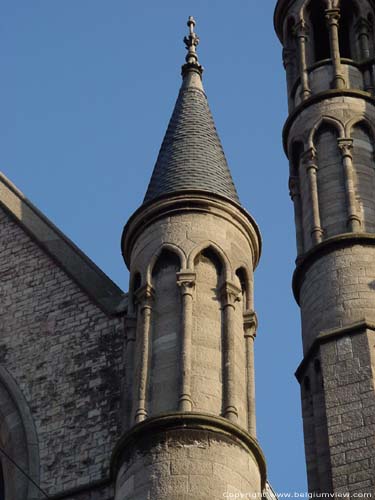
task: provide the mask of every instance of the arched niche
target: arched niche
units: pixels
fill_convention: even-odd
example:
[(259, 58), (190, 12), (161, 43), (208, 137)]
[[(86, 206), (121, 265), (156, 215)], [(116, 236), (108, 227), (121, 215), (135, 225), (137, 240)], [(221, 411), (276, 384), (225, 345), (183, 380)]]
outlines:
[(284, 28), (284, 51), (283, 53), (284, 65), (286, 72), (288, 91), (290, 93), (292, 89), (295, 82), (299, 75), (298, 67), (298, 52), (296, 34), (295, 32), (296, 22), (293, 16), (291, 16), (285, 21)]
[(193, 410), (220, 415), (222, 411), (223, 397), (223, 386), (222, 382), (223, 372), (223, 362), (222, 355), (223, 349), (222, 328), (221, 289), (224, 279), (224, 264), (220, 256), (213, 247), (209, 246), (194, 256), (194, 270), (196, 277), (195, 295), (193, 305), (192, 354), (193, 360), (191, 378), (192, 388)]
[[(303, 226), (304, 228), (302, 221), (303, 213), (306, 213), (306, 207), (303, 211), (303, 202), (305, 206), (308, 202), (308, 184), (305, 170), (301, 167), (302, 157), (304, 150), (304, 144), (301, 140), (297, 140), (292, 143), (289, 154), (290, 162), (290, 181), (289, 183), (290, 193), (294, 206), (294, 210), (296, 234), (297, 248), (298, 255), (301, 255), (304, 251), (304, 245), (305, 237), (303, 231)], [(308, 225), (308, 220), (304, 222)]]
[(330, 59), (331, 56), (330, 51), (330, 47), (329, 34), (326, 22), (325, 15), (326, 6), (324, 0), (311, 0), (308, 4), (306, 10), (305, 10), (309, 25), (311, 29), (309, 37), (310, 42), (309, 45), (310, 50), (309, 53), (309, 63), (312, 64), (323, 60)]
[(344, 171), (342, 165), (342, 157), (338, 145), (338, 141), (339, 133), (337, 127), (332, 122), (323, 121), (316, 131), (313, 139), (316, 150), (318, 171), (317, 169), (317, 179), (321, 225), (324, 231), (325, 238), (338, 234), (347, 232), (347, 207), (345, 189)]
[(353, 151), (352, 149), (355, 189), (356, 195), (362, 221), (363, 227), (364, 232), (375, 232), (375, 202), (374, 198), (375, 184), (374, 140), (374, 138), (372, 130), (366, 121), (361, 121), (352, 126), (351, 133), (353, 141)]
[[(0, 461), (3, 477), (3, 492), (6, 500), (34, 500), (39, 497), (39, 492), (33, 484), (27, 477), (28, 476), (38, 485), (40, 478), (39, 451), (36, 431), (31, 413), (21, 391), (15, 381), (4, 367), (0, 366), (0, 445), (10, 460), (4, 454), (0, 454)], [(12, 461), (16, 463), (26, 474), (22, 474)]]
[(355, 31), (354, 29), (355, 23), (358, 18), (358, 8), (356, 2), (352, 0), (341, 0), (340, 7), (339, 35), (340, 55), (342, 58), (353, 59), (357, 59), (356, 48)]
[(152, 318), (151, 362), (150, 379), (150, 414), (154, 415), (163, 412), (175, 410), (178, 406), (179, 356), (179, 343), (181, 324), (181, 300), (180, 291), (177, 285), (177, 278), (176, 274), (181, 268), (181, 262), (179, 256), (170, 249), (163, 248), (152, 268), (151, 282), (155, 293), (154, 298)]

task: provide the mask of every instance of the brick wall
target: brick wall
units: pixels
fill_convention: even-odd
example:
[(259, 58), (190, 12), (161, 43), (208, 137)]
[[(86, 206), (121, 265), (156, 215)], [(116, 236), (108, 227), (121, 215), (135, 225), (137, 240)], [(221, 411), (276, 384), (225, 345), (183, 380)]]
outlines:
[(41, 467), (41, 485), (50, 495), (108, 477), (110, 456), (120, 431), (118, 417), (122, 346), (123, 338), (121, 318), (108, 317), (38, 246), (4, 211), (0, 211), (0, 362), (11, 374), (21, 389), (34, 418), (39, 442)]

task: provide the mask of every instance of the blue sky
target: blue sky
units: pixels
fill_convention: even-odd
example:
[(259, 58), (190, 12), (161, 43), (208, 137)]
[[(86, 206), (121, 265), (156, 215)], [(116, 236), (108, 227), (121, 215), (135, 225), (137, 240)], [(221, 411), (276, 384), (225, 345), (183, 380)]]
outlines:
[(301, 360), (299, 311), (292, 296), (291, 281), (295, 256), (295, 238), (292, 206), (288, 193), (288, 164), (282, 150), (281, 131), (287, 115), (284, 71), (281, 62), (281, 48), (273, 30), (274, 0), (192, 0), (188, 2), (143, 0), (3, 0), (0, 22), (0, 168), (33, 202), (122, 288), (127, 290), (127, 273), (121, 257), (120, 240), (123, 225), (142, 200), (180, 86), (180, 66), (184, 61), (185, 51), (182, 39), (187, 32), (186, 19), (192, 14), (197, 20), (196, 31), (200, 37), (199, 58), (205, 68), (204, 83), (211, 108), (242, 203), (256, 219), (263, 236), (263, 256), (256, 272), (255, 297), (260, 326), (256, 343), (257, 407), (258, 437), (267, 459), (270, 480), (277, 491), (306, 491), (306, 485), (299, 389), (293, 373)]

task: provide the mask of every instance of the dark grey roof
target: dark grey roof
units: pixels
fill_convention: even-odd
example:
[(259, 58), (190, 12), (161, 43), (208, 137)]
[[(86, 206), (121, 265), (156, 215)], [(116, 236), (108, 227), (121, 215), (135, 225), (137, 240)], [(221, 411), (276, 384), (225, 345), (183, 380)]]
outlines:
[(189, 190), (198, 190), (225, 196), (239, 204), (239, 200), (210, 110), (206, 96), (201, 86), (193, 83), (194, 79), (183, 83), (166, 133), (157, 159), (144, 201), (145, 204), (163, 195)]

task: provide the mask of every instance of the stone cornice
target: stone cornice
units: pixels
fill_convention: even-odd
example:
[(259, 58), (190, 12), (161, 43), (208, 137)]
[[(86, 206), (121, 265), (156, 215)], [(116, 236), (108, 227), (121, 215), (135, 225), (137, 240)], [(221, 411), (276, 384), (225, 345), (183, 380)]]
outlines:
[(362, 333), (367, 330), (375, 331), (375, 324), (364, 319), (361, 321), (332, 329), (324, 330), (318, 335), (302, 360), (295, 373), (297, 380), (301, 383), (303, 377), (306, 369), (311, 359), (315, 356), (320, 345), (341, 337), (348, 335), (353, 335)]
[(303, 110), (323, 100), (338, 97), (350, 97), (363, 99), (375, 106), (375, 98), (367, 92), (359, 90), (349, 89), (330, 89), (313, 95), (297, 106), (288, 117), (283, 128), (283, 145), (286, 156), (288, 157), (288, 143), (289, 133), (295, 121)]
[(249, 242), (253, 250), (253, 264), (254, 270), (259, 261), (261, 252), (261, 235), (258, 227), (255, 221), (244, 208), (225, 197), (208, 193), (203, 191), (182, 191), (173, 195), (169, 194), (141, 206), (130, 218), (125, 226), (122, 236), (121, 248), (126, 265), (130, 267), (130, 257), (133, 246), (137, 238), (145, 228), (163, 218), (182, 213), (209, 213), (226, 219), (237, 225)]
[(327, 239), (316, 245), (306, 253), (298, 258), (296, 264), (296, 268), (293, 275), (292, 286), (295, 299), (299, 306), (299, 296), (301, 287), (305, 274), (312, 264), (325, 255), (339, 249), (358, 244), (373, 246), (375, 245), (375, 234), (369, 233), (346, 233), (340, 235), (334, 236)]
[(113, 452), (111, 460), (111, 474), (114, 479), (120, 465), (122, 453), (133, 446), (137, 446), (137, 441), (147, 435), (151, 435), (155, 436), (159, 433), (180, 429), (184, 431), (190, 430), (199, 430), (210, 431), (226, 437), (232, 439), (251, 453), (258, 465), (261, 477), (261, 483), (262, 491), (265, 487), (267, 478), (267, 472), (265, 458), (261, 449), (257, 441), (243, 429), (224, 418), (208, 414), (190, 412), (182, 413), (164, 414), (156, 417), (152, 417), (134, 426), (121, 437)]

